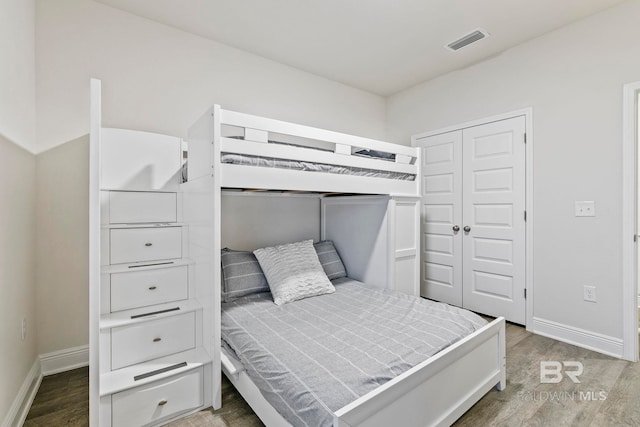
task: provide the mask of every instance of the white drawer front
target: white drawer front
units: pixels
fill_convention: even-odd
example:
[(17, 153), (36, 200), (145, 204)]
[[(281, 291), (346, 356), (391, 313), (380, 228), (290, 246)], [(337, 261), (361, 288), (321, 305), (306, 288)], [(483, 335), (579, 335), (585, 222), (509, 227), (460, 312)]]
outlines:
[(111, 333), (112, 370), (117, 369), (144, 361), (187, 350), (195, 347), (195, 312), (168, 317), (129, 326), (114, 328)]
[(203, 405), (203, 369), (199, 368), (176, 377), (172, 377), (140, 387), (117, 393), (112, 396), (112, 423), (113, 427), (132, 426), (142, 426), (158, 422), (199, 407)]
[(112, 264), (127, 263), (177, 258), (182, 258), (182, 227), (158, 227), (151, 228), (112, 229), (110, 233), (110, 256)]
[(152, 270), (133, 271), (124, 273), (111, 274), (111, 308), (112, 312), (174, 301), (188, 299), (188, 266), (179, 266), (181, 267), (164, 268)]
[(109, 214), (109, 220), (111, 224), (126, 223), (144, 223), (167, 222), (177, 222), (177, 193), (132, 192), (120, 192), (110, 191)]

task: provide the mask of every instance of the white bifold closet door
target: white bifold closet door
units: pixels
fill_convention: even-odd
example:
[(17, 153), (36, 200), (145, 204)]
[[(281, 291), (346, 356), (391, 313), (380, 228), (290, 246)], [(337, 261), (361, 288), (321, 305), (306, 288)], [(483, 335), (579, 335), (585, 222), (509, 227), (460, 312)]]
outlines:
[(423, 147), (423, 272), (422, 295), (488, 315), (503, 316), (509, 321), (525, 324), (525, 176), (525, 117), (516, 117), (425, 138), (417, 142)]

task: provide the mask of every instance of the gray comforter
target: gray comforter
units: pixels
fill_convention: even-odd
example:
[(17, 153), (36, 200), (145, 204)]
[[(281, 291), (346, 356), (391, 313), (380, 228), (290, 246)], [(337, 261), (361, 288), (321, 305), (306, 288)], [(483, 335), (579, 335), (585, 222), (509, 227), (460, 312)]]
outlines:
[(474, 313), (444, 304), (393, 292), (375, 289), (352, 279), (335, 279), (336, 293), (301, 300), (280, 306), (274, 304), (269, 293), (255, 294), (222, 305), (222, 337), (226, 345), (243, 364), (247, 372), (269, 403), (294, 426), (332, 426), (332, 413), (389, 380), (421, 362), (487, 323)]

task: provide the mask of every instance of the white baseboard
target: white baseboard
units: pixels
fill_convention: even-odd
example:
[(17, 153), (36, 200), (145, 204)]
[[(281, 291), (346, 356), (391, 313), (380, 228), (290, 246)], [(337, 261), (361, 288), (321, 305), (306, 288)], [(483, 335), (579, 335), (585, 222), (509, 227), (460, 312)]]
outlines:
[(49, 375), (66, 371), (81, 367), (88, 366), (89, 362), (89, 347), (86, 345), (40, 355), (35, 360), (2, 423), (2, 427), (11, 427), (23, 425), (41, 383), (43, 376)]
[(619, 358), (623, 358), (623, 340), (574, 327), (543, 319), (534, 317), (532, 332), (541, 335), (611, 356)]
[(3, 422), (2, 426), (5, 427), (22, 426), (26, 418), (32, 403), (39, 388), (42, 378), (40, 359), (36, 358), (13, 402)]
[(88, 345), (80, 346), (40, 355), (40, 359), (42, 375), (46, 376), (90, 365), (89, 364), (89, 349)]

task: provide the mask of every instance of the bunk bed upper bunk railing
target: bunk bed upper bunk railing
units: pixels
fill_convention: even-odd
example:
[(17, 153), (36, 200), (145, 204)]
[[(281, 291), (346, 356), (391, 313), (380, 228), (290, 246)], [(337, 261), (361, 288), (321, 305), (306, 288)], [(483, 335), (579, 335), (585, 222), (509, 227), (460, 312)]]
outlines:
[(273, 133), (293, 136), (336, 144), (335, 154), (352, 155), (351, 147), (391, 153), (396, 155), (395, 163), (414, 164), (419, 152), (414, 147), (399, 145), (358, 136), (302, 125), (226, 110), (220, 108), (220, 124), (234, 126), (251, 130), (249, 134), (245, 135), (245, 139), (261, 142), (267, 142), (265, 133)]
[[(415, 148), (257, 116), (225, 110), (216, 105), (207, 113), (213, 145), (211, 156), (213, 167), (219, 171), (220, 186), (231, 188), (310, 191), (417, 196), (419, 192), (419, 150)], [(189, 164), (196, 155), (189, 146)]]

